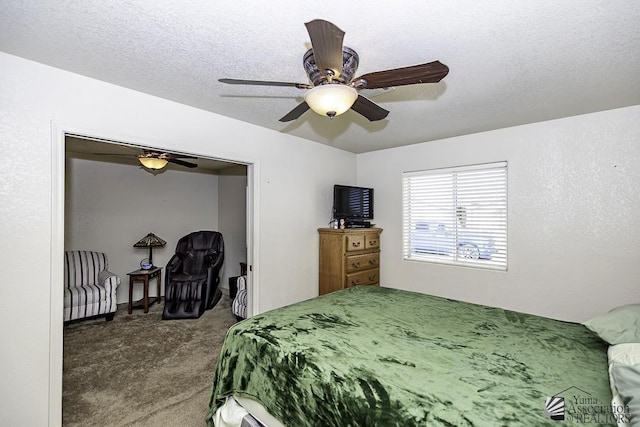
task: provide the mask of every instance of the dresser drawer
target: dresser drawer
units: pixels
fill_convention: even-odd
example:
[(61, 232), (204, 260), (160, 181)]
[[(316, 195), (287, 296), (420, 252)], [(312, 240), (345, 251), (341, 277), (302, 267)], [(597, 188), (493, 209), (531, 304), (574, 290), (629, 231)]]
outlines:
[(380, 247), (380, 243), (379, 234), (367, 234), (369, 235), (364, 235), (365, 243), (365, 249), (377, 249)]
[(345, 270), (348, 273), (359, 271), (366, 269), (377, 268), (379, 265), (380, 254), (378, 252), (372, 253), (360, 255), (351, 255), (346, 257)]
[(346, 276), (346, 287), (350, 287), (358, 285), (373, 285), (378, 284), (379, 280), (379, 269), (377, 268), (360, 272), (348, 274)]
[(356, 251), (360, 251), (365, 249), (365, 236), (362, 234), (355, 234), (351, 235), (346, 235), (346, 252)]

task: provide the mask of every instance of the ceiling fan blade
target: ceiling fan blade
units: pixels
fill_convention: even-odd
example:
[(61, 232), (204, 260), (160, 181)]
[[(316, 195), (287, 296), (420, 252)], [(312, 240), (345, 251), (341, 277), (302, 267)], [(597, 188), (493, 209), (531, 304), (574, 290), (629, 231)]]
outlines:
[(343, 44), (344, 32), (332, 23), (324, 20), (316, 19), (305, 24), (310, 37), (315, 61), (320, 71), (331, 70), (338, 76), (342, 73), (343, 65), (343, 54), (342, 50)]
[(295, 87), (301, 89), (309, 89), (313, 87), (309, 84), (303, 83), (282, 82), (272, 81), (245, 80), (237, 79), (232, 79), (224, 78), (217, 81), (228, 84), (243, 85), (250, 85), (273, 86), (278, 86)]
[(112, 153), (91, 153), (92, 155), (101, 156), (121, 157), (137, 157), (137, 155), (135, 154), (130, 154)]
[(384, 88), (423, 83), (436, 83), (443, 79), (449, 72), (449, 68), (438, 61), (434, 61), (429, 63), (401, 68), (369, 73), (353, 79), (353, 82), (357, 88), (365, 89)]
[(198, 159), (198, 157), (192, 156), (175, 154), (171, 153), (164, 153), (163, 155), (168, 159)]
[(166, 160), (171, 163), (172, 163), (183, 166), (189, 168), (196, 168), (197, 166), (197, 164), (180, 160), (175, 158), (167, 158)]
[(366, 118), (370, 121), (378, 121), (383, 119), (387, 117), (390, 111), (388, 111), (378, 105), (361, 95), (358, 95), (358, 97), (354, 103), (351, 108)]
[(279, 121), (284, 122), (286, 122), (294, 120), (298, 118), (304, 113), (311, 108), (309, 106), (306, 102), (302, 101), (304, 102), (301, 103), (288, 113), (280, 119), (279, 120)]

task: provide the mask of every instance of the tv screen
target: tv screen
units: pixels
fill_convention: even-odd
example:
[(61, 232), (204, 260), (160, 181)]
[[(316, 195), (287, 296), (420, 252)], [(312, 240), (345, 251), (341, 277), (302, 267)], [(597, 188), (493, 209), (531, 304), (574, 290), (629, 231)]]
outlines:
[(342, 218), (349, 219), (358, 219), (369, 220), (373, 219), (374, 200), (373, 195), (374, 190), (370, 188), (340, 185), (334, 185), (333, 212), (334, 219), (338, 219)]

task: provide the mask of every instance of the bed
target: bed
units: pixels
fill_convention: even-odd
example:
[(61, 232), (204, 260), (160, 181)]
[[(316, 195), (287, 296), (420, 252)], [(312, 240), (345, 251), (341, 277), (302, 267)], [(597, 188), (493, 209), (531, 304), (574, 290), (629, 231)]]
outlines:
[[(377, 286), (357, 286), (271, 311), (243, 321), (230, 328), (222, 347), (214, 376), (207, 421), (211, 427), (226, 407), (243, 402), (289, 426), (432, 426), (557, 425), (557, 421), (587, 422), (596, 425), (615, 425), (616, 420), (611, 411), (612, 393), (608, 374), (607, 343), (585, 326), (522, 313)], [(270, 425), (262, 415), (254, 415), (256, 419)]]

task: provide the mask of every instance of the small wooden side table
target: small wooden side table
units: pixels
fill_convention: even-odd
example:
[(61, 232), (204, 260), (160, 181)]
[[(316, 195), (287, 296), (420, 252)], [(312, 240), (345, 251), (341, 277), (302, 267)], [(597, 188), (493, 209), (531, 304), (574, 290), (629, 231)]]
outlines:
[[(148, 313), (149, 306), (155, 302), (161, 302), (161, 272), (162, 268), (155, 266), (148, 270), (140, 269), (127, 273), (129, 277), (129, 294), (128, 313), (131, 314), (133, 308), (144, 308), (144, 313)], [(143, 290), (143, 296), (142, 305), (140, 305), (140, 301), (134, 306), (132, 300), (133, 288), (134, 282), (143, 282), (144, 287)], [(157, 297), (153, 298), (149, 298), (149, 280), (156, 277), (157, 285)]]

